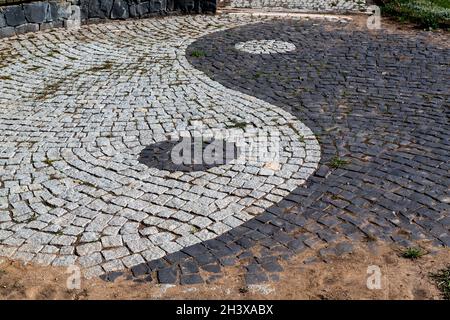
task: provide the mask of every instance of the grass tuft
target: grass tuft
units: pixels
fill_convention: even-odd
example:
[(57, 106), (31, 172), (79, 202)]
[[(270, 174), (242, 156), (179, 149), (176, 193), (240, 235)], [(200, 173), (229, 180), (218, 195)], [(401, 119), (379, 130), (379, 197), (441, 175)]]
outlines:
[(328, 164), (331, 167), (337, 169), (337, 168), (341, 168), (350, 163), (350, 161), (342, 159), (336, 156), (337, 157), (333, 157)]
[(423, 250), (419, 248), (415, 247), (409, 247), (402, 252), (402, 257), (408, 259), (414, 260), (419, 258), (423, 256), (425, 254)]
[(190, 54), (191, 57), (195, 57), (197, 58), (206, 56), (206, 53), (204, 51), (200, 50), (193, 50)]
[(444, 269), (439, 270), (435, 273), (430, 273), (431, 280), (432, 278), (436, 284), (436, 285), (443, 295), (443, 299), (450, 300), (450, 266), (449, 266)]

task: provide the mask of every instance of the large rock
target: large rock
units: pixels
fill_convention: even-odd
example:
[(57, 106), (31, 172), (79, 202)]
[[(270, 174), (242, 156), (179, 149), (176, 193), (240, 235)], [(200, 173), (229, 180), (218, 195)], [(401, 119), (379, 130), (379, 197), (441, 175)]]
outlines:
[(48, 22), (52, 22), (61, 21), (67, 19), (73, 15), (72, 8), (73, 10), (74, 6), (72, 6), (68, 3), (52, 1), (53, 2), (49, 2), (49, 7), (47, 12), (46, 21)]
[(150, 1), (137, 1), (139, 2), (130, 4), (129, 9), (130, 13), (130, 17), (142, 17), (146, 15), (150, 12)]
[(150, 3), (150, 11), (153, 12), (157, 12), (165, 9), (164, 0), (151, 0)]
[(144, 16), (150, 12), (150, 3), (151, 2), (148, 1), (144, 2), (137, 4), (136, 9), (137, 14), (141, 17)]
[(4, 28), (0, 28), (0, 38), (6, 37), (10, 37), (15, 35), (15, 28), (13, 27), (2, 27)]
[(129, 7), (129, 16), (132, 18), (139, 17), (139, 14), (137, 12), (137, 4), (130, 4)]
[(88, 9), (90, 18), (102, 18), (100, 19), (108, 18), (110, 17), (112, 6), (113, 8), (113, 0), (90, 0), (89, 3), (89, 7)]
[(173, 11), (175, 7), (175, 0), (166, 0), (166, 11)]
[(79, 2), (81, 17), (82, 20), (85, 20), (89, 18), (89, 6), (90, 0), (80, 0)]
[(101, 9), (100, 7), (101, 3), (100, 0), (90, 0), (89, 3), (88, 12), (89, 18), (105, 18), (105, 14), (104, 13)]
[(30, 32), (35, 32), (39, 31), (39, 24), (35, 23), (27, 23), (29, 24), (24, 24), (17, 27), (15, 29), (16, 34), (22, 34)]
[(49, 7), (47, 12), (46, 21), (49, 22), (55, 21), (59, 19), (58, 12), (59, 6), (57, 2), (49, 2)]
[(196, 6), (196, 2), (193, 0), (177, 0), (176, 3), (176, 9), (178, 9), (184, 12), (189, 12), (189, 13), (194, 11)]
[(111, 14), (112, 9), (114, 0), (100, 0), (101, 4), (100, 3), (100, 8), (107, 18), (109, 18)]
[(129, 18), (129, 10), (127, 2), (123, 0), (114, 0), (113, 6), (111, 12), (111, 18), (114, 19), (125, 19)]
[(6, 21), (4, 16), (3, 11), (2, 12), (0, 8), (0, 28), (2, 28), (6, 26)]
[(202, 12), (211, 12), (215, 13), (217, 9), (216, 1), (214, 0), (204, 0), (201, 2), (202, 8)]
[(27, 23), (24, 12), (21, 6), (15, 5), (13, 6), (8, 6), (4, 8), (4, 14), (7, 24), (14, 27), (17, 26)]
[(47, 20), (46, 19), (48, 8), (48, 3), (46, 2), (34, 2), (30, 3), (25, 3), (23, 6), (26, 19), (31, 23), (42, 23)]

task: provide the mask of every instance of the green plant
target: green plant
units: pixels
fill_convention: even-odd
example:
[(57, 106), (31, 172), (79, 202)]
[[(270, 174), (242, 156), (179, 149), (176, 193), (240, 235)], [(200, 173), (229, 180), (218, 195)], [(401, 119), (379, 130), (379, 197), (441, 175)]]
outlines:
[(440, 270), (435, 273), (430, 273), (430, 277), (434, 280), (439, 290), (442, 292), (444, 299), (449, 300), (450, 300), (450, 266)]
[(402, 252), (402, 257), (405, 258), (413, 260), (419, 258), (425, 254), (421, 248), (415, 247), (409, 247)]
[(337, 157), (333, 157), (328, 164), (330, 167), (335, 168), (341, 168), (350, 163), (350, 161), (342, 159), (336, 156)]
[(47, 164), (47, 165), (51, 166), (56, 160), (45, 159), (44, 161), (43, 159), (43, 163)]
[(190, 231), (191, 234), (194, 234), (200, 231), (200, 229), (198, 227), (194, 226), (193, 225)]
[(409, 21), (415, 23), (424, 28), (433, 29), (440, 27), (446, 28), (450, 26), (450, 0), (378, 0), (377, 2), (381, 7), (383, 14), (395, 17), (400, 21)]
[(260, 78), (263, 74), (263, 72), (259, 71), (258, 71), (254, 74), (253, 78), (256, 79)]
[(190, 54), (190, 56), (195, 57), (197, 58), (206, 56), (206, 53), (204, 51), (200, 50), (193, 50)]

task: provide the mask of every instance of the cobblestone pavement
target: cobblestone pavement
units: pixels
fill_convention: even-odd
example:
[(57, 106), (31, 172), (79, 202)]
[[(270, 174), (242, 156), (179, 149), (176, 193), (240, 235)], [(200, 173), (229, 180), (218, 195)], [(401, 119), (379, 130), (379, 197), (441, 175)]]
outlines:
[[(124, 22), (86, 27), (79, 31), (55, 31), (27, 36), (0, 43), (2, 154), (0, 254), (22, 260), (61, 265), (80, 263), (89, 277), (107, 272), (103, 279), (113, 281), (126, 266), (138, 280), (185, 284), (211, 281), (220, 276), (221, 266), (245, 264), (247, 284), (274, 279), (281, 267), (278, 262), (308, 247), (329, 246), (321, 255), (343, 254), (352, 250), (351, 241), (380, 239), (406, 246), (425, 238), (439, 245), (449, 246), (449, 159), (448, 152), (449, 50), (428, 42), (424, 33), (411, 38), (379, 32), (345, 31), (346, 21), (299, 20), (283, 21), (221, 16), (212, 17), (196, 16)], [(166, 140), (176, 130), (192, 132), (200, 127), (243, 130), (262, 127), (280, 131), (284, 148), (280, 170), (268, 170), (253, 163), (208, 168), (205, 172), (170, 172), (138, 162), (142, 151)]]
[[(221, 20), (212, 18), (175, 18), (124, 24), (99, 26), (73, 33), (52, 32), (10, 41), (2, 45), (2, 50), (8, 57), (2, 67), (1, 98), (1, 151), (2, 167), (0, 240), (2, 244), (1, 254), (17, 259), (59, 266), (77, 263), (88, 269), (89, 275), (118, 270), (159, 258), (192, 245), (218, 236), (263, 212), (304, 182), (316, 170), (320, 155), (320, 147), (311, 130), (282, 109), (241, 93), (225, 88), (197, 71), (185, 59), (185, 49), (190, 42), (205, 33), (202, 29), (210, 23), (209, 32), (216, 30)], [(280, 150), (275, 163), (248, 158), (235, 160), (218, 167), (190, 170), (170, 170), (139, 161), (142, 150), (181, 136), (201, 134), (209, 129), (232, 132), (227, 139), (246, 137), (259, 140), (258, 129), (277, 134)], [(228, 25), (244, 23), (221, 21)]]

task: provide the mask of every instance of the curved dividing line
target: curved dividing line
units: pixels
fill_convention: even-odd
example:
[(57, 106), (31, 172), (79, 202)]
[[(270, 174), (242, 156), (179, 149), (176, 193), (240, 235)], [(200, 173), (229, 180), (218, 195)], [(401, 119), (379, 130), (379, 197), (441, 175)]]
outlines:
[[(167, 84), (177, 89), (187, 107), (191, 101), (190, 93), (201, 93), (210, 105), (200, 107), (197, 111), (215, 115), (219, 118), (233, 116), (238, 118), (251, 120), (256, 127), (281, 131), (283, 146), (287, 149), (282, 151), (292, 157), (283, 156), (278, 176), (282, 181), (269, 185), (265, 181), (259, 186), (255, 186), (253, 191), (261, 191), (264, 197), (279, 189), (278, 199), (283, 199), (282, 194), (286, 195), (304, 183), (317, 168), (320, 160), (320, 146), (313, 132), (293, 115), (276, 106), (254, 97), (228, 88), (210, 78), (203, 72), (194, 68), (186, 58), (186, 48), (199, 38), (213, 32), (205, 31), (192, 38), (183, 38), (175, 43), (171, 39), (162, 45), (169, 52), (175, 51), (175, 57), (169, 69), (175, 71), (181, 70), (182, 75), (189, 77), (188, 82), (181, 85)], [(117, 180), (133, 181), (141, 183), (138, 190), (145, 192), (155, 187), (154, 182), (163, 183), (173, 182), (175, 178), (168, 179), (160, 176), (161, 172), (156, 169), (144, 173), (131, 165), (121, 171), (119, 162), (115, 163), (114, 157), (109, 160), (95, 159), (93, 152), (104, 152), (98, 145), (94, 143), (88, 142), (78, 148), (65, 148), (57, 147), (53, 156), (59, 161), (50, 162), (49, 167), (58, 171), (74, 182), (73, 190), (77, 189), (75, 183), (76, 177), (92, 185), (97, 176), (100, 185), (93, 185), (96, 189), (110, 192), (117, 188)], [(231, 212), (231, 216), (239, 215), (239, 222), (233, 222), (231, 229), (249, 221), (280, 200), (275, 200), (260, 204), (259, 210), (250, 215), (247, 207), (237, 212)], [(97, 210), (96, 215), (78, 210), (75, 215), (79, 214), (92, 221), (83, 230), (82, 234), (91, 231), (100, 233), (92, 223), (107, 218)], [(62, 197), (77, 197), (69, 190), (58, 195), (55, 186), (45, 180), (42, 184), (45, 190)], [(68, 117), (64, 114), (57, 114), (55, 118), (44, 124), (57, 132), (61, 129), (58, 117)], [(200, 240), (205, 241), (224, 234), (231, 228), (229, 224), (222, 232), (204, 232)], [(155, 253), (151, 253), (144, 257), (147, 262), (166, 256), (170, 251), (165, 252), (153, 242), (160, 249)], [(183, 250), (199, 241), (189, 241), (188, 235), (175, 239)], [(25, 119), (31, 119), (30, 114), (34, 110), (24, 103)], [(213, 212), (201, 212), (197, 217), (204, 216), (208, 217), (217, 212), (217, 206), (212, 206)], [(1, 134), (4, 141), (9, 135), (14, 136), (14, 128), (12, 132)], [(130, 149), (124, 149), (135, 156), (138, 147)], [(258, 173), (248, 174), (250, 180), (260, 177)], [(223, 196), (232, 202), (234, 197), (230, 193)], [(249, 23), (251, 21), (240, 21), (234, 25), (239, 26)], [(154, 28), (153, 22), (148, 24), (142, 23), (145, 28)], [(76, 111), (82, 116), (89, 106)], [(34, 128), (31, 120), (30, 126), (35, 132), (41, 123)], [(45, 151), (47, 147), (45, 139), (41, 142)], [(8, 119), (8, 115), (2, 115), (0, 120)], [(187, 186), (185, 182), (179, 181), (179, 186)], [(224, 129), (223, 123), (218, 122), (218, 127)], [(237, 182), (232, 175), (229, 182)], [(214, 31), (223, 31), (230, 28), (221, 28)], [(150, 43), (149, 47), (162, 44)], [(110, 166), (116, 166), (113, 173)], [(138, 54), (148, 54), (139, 50)], [(44, 98), (39, 105), (46, 103)], [(203, 202), (201, 196), (197, 202)], [(106, 38), (109, 45), (111, 38)], [(165, 189), (170, 190), (169, 183)], [(40, 116), (34, 120), (42, 120)], [(126, 248), (124, 244), (118, 248)], [(77, 246), (77, 253), (81, 248)], [(131, 105), (130, 109), (137, 106)], [(89, 158), (94, 164), (89, 163)], [(92, 196), (93, 201), (97, 198)], [(244, 197), (237, 200), (247, 199)], [(185, 238), (185, 242), (180, 241)]]

